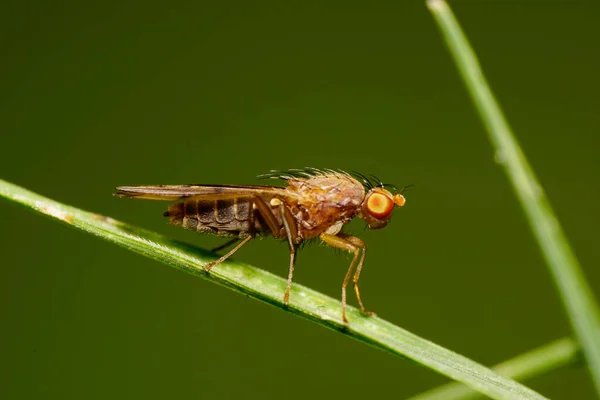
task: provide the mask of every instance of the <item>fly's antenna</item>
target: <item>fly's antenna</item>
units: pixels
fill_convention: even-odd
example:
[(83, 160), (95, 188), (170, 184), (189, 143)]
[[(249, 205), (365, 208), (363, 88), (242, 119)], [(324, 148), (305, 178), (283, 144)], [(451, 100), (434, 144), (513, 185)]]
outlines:
[(402, 194), (407, 190), (415, 186), (414, 184), (410, 184), (405, 186), (400, 190), (399, 194)]

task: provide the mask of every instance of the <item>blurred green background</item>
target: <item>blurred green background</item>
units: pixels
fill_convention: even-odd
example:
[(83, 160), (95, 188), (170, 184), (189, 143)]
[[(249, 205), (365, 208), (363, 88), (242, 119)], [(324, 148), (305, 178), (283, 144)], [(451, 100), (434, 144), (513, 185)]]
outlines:
[[(257, 184), (256, 175), (270, 170), (311, 166), (349, 169), (376, 175), (395, 185), (416, 184), (387, 229), (361, 233), (370, 248), (361, 282), (366, 305), (391, 322), (484, 364), (492, 364), (571, 333), (557, 295), (520, 209), (423, 1), (335, 2), (196, 2), (182, 3), (110, 1), (98, 2), (11, 2), (1, 13), (0, 177), (57, 200), (132, 223), (208, 248), (223, 241), (166, 225), (163, 203), (121, 200), (110, 196), (116, 185), (199, 183)], [(4, 399), (209, 398), (381, 398), (406, 398), (447, 380), (432, 371), (364, 345), (286, 313), (2, 202), (0, 206), (1, 385)], [(597, 245), (600, 158), (598, 152), (600, 72), (598, 5), (590, 1), (454, 1), (453, 6), (524, 149), (545, 188), (596, 292), (600, 290), (600, 255)], [(310, 246), (300, 253), (295, 280), (337, 298), (349, 258), (322, 246)], [(594, 395), (585, 368), (575, 367), (529, 381), (531, 387), (554, 399), (592, 399)], [(247, 245), (236, 257), (285, 277), (288, 259), (286, 247), (270, 239)], [(361, 232), (363, 224), (357, 223), (349, 231)]]

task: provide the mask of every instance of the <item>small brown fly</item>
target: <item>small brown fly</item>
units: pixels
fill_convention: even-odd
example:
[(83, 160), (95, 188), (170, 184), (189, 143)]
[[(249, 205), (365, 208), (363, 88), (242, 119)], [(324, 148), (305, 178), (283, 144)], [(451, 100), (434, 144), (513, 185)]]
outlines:
[(240, 241), (235, 247), (215, 261), (205, 265), (206, 271), (229, 258), (254, 237), (270, 235), (288, 241), (290, 257), (288, 279), (283, 301), (288, 304), (298, 246), (303, 242), (317, 237), (330, 246), (353, 253), (353, 258), (342, 284), (342, 319), (347, 325), (346, 308), (346, 288), (351, 278), (361, 310), (365, 315), (374, 315), (366, 310), (361, 299), (358, 284), (365, 257), (366, 245), (360, 238), (342, 232), (343, 226), (355, 217), (363, 218), (371, 230), (385, 227), (391, 219), (394, 206), (404, 206), (405, 199), (402, 193), (406, 187), (398, 192), (394, 186), (384, 184), (376, 178), (338, 170), (308, 168), (272, 172), (260, 177), (285, 180), (288, 187), (266, 186), (187, 185), (118, 186), (116, 196), (145, 199), (175, 201), (181, 201), (170, 205), (164, 215), (169, 217), (171, 223), (204, 233), (234, 238), (213, 251), (221, 250)]

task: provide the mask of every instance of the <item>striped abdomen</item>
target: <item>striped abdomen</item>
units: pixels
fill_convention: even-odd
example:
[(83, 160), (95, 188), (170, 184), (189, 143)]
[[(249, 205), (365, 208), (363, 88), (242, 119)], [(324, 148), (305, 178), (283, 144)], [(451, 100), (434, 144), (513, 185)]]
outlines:
[(185, 229), (195, 230), (199, 232), (213, 234), (221, 236), (240, 237), (245, 237), (249, 234), (269, 234), (271, 233), (253, 208), (252, 202), (252, 198), (236, 198), (224, 200), (200, 200), (192, 199), (169, 206), (168, 210), (164, 215), (169, 217), (172, 224), (182, 225)]

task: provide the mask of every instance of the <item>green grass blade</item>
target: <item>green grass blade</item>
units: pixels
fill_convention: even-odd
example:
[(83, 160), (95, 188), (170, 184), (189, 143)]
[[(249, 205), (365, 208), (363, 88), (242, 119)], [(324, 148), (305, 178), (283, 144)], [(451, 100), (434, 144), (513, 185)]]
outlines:
[(600, 313), (591, 289), (543, 190), (521, 150), (486, 81), (477, 59), (473, 51), (448, 5), (443, 0), (429, 0), (428, 5), (466, 85), (479, 114), (483, 121), (496, 152), (496, 158), (504, 168), (524, 210), (558, 289), (577, 339), (580, 343), (597, 391), (600, 395)]
[(288, 311), (375, 347), (412, 360), (453, 379), (462, 382), (494, 399), (546, 399), (541, 395), (514, 381), (506, 378), (473, 361), (417, 336), (377, 317), (364, 317), (353, 307), (348, 307), (349, 327), (342, 323), (340, 313), (341, 302), (297, 284), (293, 288), (289, 306), (283, 306), (282, 299), (286, 284), (284, 279), (254, 267), (236, 262), (225, 262), (214, 267), (209, 274), (204, 271), (203, 264), (216, 259), (212, 253), (112, 219), (59, 203), (7, 182), (0, 180), (0, 197), (41, 213), (145, 256), (192, 274), (225, 286), (254, 298)]
[[(574, 364), (580, 360), (579, 346), (572, 338), (563, 338), (551, 343), (510, 359), (491, 368), (502, 375), (518, 381), (522, 381), (536, 377), (557, 369)], [(407, 400), (473, 400), (485, 398), (482, 394), (475, 391), (461, 383), (453, 382), (447, 384), (412, 397)]]

